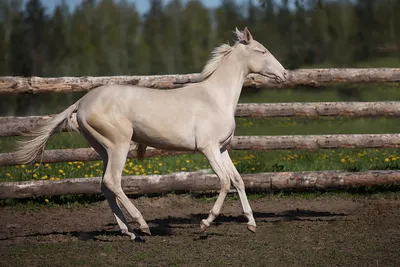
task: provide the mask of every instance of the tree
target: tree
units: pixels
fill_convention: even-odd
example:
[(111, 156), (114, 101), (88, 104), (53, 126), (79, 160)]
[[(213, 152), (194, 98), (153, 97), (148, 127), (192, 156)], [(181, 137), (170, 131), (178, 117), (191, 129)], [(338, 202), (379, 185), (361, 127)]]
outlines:
[(46, 31), (47, 17), (45, 13), (45, 9), (40, 0), (32, 0), (27, 2), (25, 11), (24, 22), (26, 29), (27, 36), (26, 43), (29, 45), (24, 49), (28, 49), (30, 52), (30, 56), (31, 71), (30, 75), (42, 76), (43, 72), (43, 67), (45, 60), (45, 37)]
[(54, 12), (48, 23), (47, 44), (47, 61), (46, 76), (52, 76), (54, 77), (62, 75), (63, 76), (70, 75), (69, 70), (68, 62), (65, 61), (68, 60), (68, 56), (71, 54), (69, 40), (69, 34), (68, 23), (69, 17), (68, 8), (63, 0), (61, 4), (56, 7)]
[(242, 29), (246, 26), (245, 21), (242, 14), (245, 14), (244, 10), (238, 6), (234, 0), (222, 0), (221, 6), (216, 9), (216, 25), (217, 23), (216, 31), (217, 43), (226, 43), (232, 41), (232, 31), (235, 30), (235, 27)]
[(219, 43), (211, 43), (211, 25), (208, 11), (200, 1), (190, 1), (186, 6), (183, 12), (182, 29), (181, 38), (182, 36), (181, 42), (182, 52), (184, 56), (183, 59), (183, 72), (187, 73), (196, 72), (200, 72), (210, 56), (210, 52), (213, 47)]
[(183, 67), (182, 36), (182, 28), (184, 24), (182, 16), (183, 10), (182, 4), (180, 0), (173, 0), (167, 5), (165, 10), (167, 26), (165, 32), (165, 48), (166, 72), (169, 73), (179, 73), (185, 71)]
[(161, 74), (165, 72), (165, 67), (166, 65), (164, 52), (166, 48), (164, 45), (165, 43), (165, 37), (164, 33), (167, 26), (166, 22), (167, 20), (163, 9), (161, 0), (150, 0), (150, 8), (149, 12), (145, 16), (143, 26), (143, 32), (142, 36), (145, 46), (150, 50), (150, 54), (149, 59), (150, 67), (149, 74)]

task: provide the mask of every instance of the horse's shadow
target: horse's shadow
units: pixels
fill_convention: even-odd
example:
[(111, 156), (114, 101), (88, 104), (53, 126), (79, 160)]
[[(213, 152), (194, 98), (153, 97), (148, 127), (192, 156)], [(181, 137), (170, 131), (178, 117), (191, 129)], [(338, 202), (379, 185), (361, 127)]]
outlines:
[[(325, 211), (318, 211), (297, 209), (295, 210), (289, 210), (278, 213), (274, 213), (254, 212), (254, 217), (256, 218), (256, 222), (268, 222), (275, 223), (295, 221), (330, 221), (328, 222), (336, 221), (339, 217), (343, 217), (349, 215), (344, 213), (336, 213)], [(198, 213), (183, 217), (174, 217), (170, 216), (165, 218), (149, 220), (148, 223), (153, 236), (167, 236), (174, 235), (174, 230), (181, 229), (192, 229), (193, 232), (199, 232), (198, 227), (200, 220), (206, 218), (209, 214)], [(114, 237), (121, 237), (120, 231), (116, 230), (97, 230), (95, 231), (89, 231), (85, 232), (81, 231), (65, 232), (35, 233), (36, 234), (25, 235), (22, 237), (34, 237), (58, 235), (62, 235), (74, 237), (82, 241), (112, 241)], [(217, 226), (223, 223), (228, 223), (232, 222), (245, 223), (247, 219), (243, 216), (228, 216), (222, 214), (216, 218), (214, 226)], [(107, 227), (113, 227), (117, 229), (116, 223), (106, 224)]]

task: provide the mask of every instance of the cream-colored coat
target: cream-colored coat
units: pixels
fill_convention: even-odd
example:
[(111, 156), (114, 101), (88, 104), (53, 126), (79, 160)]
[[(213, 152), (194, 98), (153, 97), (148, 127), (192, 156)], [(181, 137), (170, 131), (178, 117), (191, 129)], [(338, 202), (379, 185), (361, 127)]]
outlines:
[(48, 139), (65, 123), (73, 127), (70, 117), (76, 111), (79, 130), (103, 159), (105, 168), (102, 183), (102, 190), (108, 201), (122, 233), (129, 235), (134, 240), (140, 240), (139, 236), (130, 229), (119, 206), (121, 203), (139, 225), (142, 232), (150, 234), (150, 229), (141, 214), (123, 192), (121, 186), (122, 173), (131, 141), (137, 143), (138, 156), (143, 157), (146, 146), (174, 150), (195, 150), (203, 152), (220, 180), (221, 191), (207, 219), (201, 221), (201, 227), (204, 231), (220, 212), (224, 200), (232, 182), (239, 194), (244, 213), (248, 220), (248, 229), (255, 232), (256, 224), (246, 195), (243, 181), (232, 162), (226, 148), (234, 134), (235, 126), (234, 114), (241, 91), (244, 78), (249, 73), (258, 73), (282, 81), (286, 79), (286, 71), (282, 66), (266, 48), (253, 39), (246, 27), (242, 33), (236, 29), (237, 41), (233, 46), (222, 45), (213, 50), (213, 55), (202, 72), (203, 81), (181, 88), (170, 90), (160, 90), (124, 85), (107, 85), (94, 89), (57, 116), (31, 133), (34, 138), (20, 143), (17, 154), (21, 162), (32, 162), (41, 154)]

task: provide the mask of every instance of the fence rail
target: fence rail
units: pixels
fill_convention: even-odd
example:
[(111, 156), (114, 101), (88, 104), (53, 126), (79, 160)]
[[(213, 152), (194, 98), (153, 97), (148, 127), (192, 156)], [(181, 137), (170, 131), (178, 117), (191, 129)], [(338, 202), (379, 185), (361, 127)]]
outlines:
[[(392, 117), (400, 117), (400, 102), (390, 101), (383, 102), (321, 102), (299, 103), (260, 103), (238, 104), (235, 117), (261, 118), (284, 117), (302, 117), (313, 118), (327, 116), (367, 117), (385, 116)], [(0, 117), (0, 137), (20, 135), (23, 133), (31, 130), (42, 122), (51, 118), (54, 114), (45, 116), (32, 116), (18, 117), (12, 116), (4, 117)], [(67, 131), (64, 127), (63, 131)]]
[[(0, 94), (33, 93), (75, 92), (88, 91), (105, 84), (122, 84), (143, 86), (151, 88), (168, 89), (179, 87), (185, 84), (198, 82), (199, 74), (182, 74), (180, 75), (163, 75), (141, 76), (115, 76), (93, 77), (65, 77), (53, 78), (31, 77), (0, 77)], [(338, 69), (302, 69), (289, 71), (288, 79), (284, 83), (280, 83), (272, 79), (259, 75), (253, 74), (248, 75), (245, 80), (243, 85), (244, 87), (265, 88), (278, 88), (298, 86), (320, 86), (337, 83), (360, 83), (383, 82), (400, 82), (400, 68), (342, 68)]]
[[(303, 136), (299, 135), (281, 136), (235, 136), (228, 149), (239, 150), (250, 150), (267, 151), (285, 149), (292, 149), (314, 151), (320, 149), (358, 148), (396, 148), (400, 147), (400, 134), (356, 134), (352, 135), (307, 135)], [(45, 150), (43, 158), (37, 159), (37, 162), (49, 163), (75, 161), (88, 161), (99, 160), (100, 156), (91, 148), (78, 148), (74, 149)], [(146, 152), (146, 157), (179, 155), (181, 154), (194, 153), (185, 151), (170, 151), (160, 150), (152, 148), (148, 148)], [(0, 166), (10, 166), (20, 164), (15, 158), (13, 153), (0, 153)], [(136, 158), (136, 153), (132, 151), (128, 153), (128, 158)]]
[[(290, 189), (324, 189), (361, 186), (383, 185), (381, 184), (391, 185), (400, 183), (400, 171), (377, 171), (355, 172), (333, 171), (318, 171), (314, 172), (279, 172), (248, 174), (242, 174), (246, 189), (251, 189), (267, 191)], [(123, 176), (122, 183), (123, 190), (128, 194), (163, 193), (173, 191), (196, 191), (219, 190), (220, 184), (216, 175), (206, 171), (200, 171), (198, 172), (183, 172), (160, 175), (151, 175)], [(0, 183), (0, 199), (36, 197), (39, 196), (56, 196), (70, 194), (93, 194), (100, 193), (100, 187), (101, 177), (94, 178), (85, 178), (65, 179), (57, 181), (33, 181)]]

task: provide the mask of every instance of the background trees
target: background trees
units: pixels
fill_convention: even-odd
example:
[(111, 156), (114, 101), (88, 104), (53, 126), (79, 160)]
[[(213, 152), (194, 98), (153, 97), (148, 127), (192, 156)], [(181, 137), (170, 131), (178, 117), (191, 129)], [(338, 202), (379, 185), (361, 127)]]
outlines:
[[(200, 72), (210, 55), (212, 48), (222, 43), (234, 43), (232, 31), (236, 26), (242, 29), (247, 25), (254, 37), (262, 43), (289, 69), (305, 67), (327, 66), (336, 67), (366, 65), (378, 62), (380, 66), (397, 66), (400, 59), (400, 0), (280, 0), (248, 0), (241, 5), (233, 0), (222, 0), (216, 9), (207, 9), (200, 0), (183, 1), (179, 0), (170, 0), (165, 6), (161, 0), (151, 0), (149, 12), (139, 15), (133, 0), (85, 0), (72, 9), (68, 5), (68, 1), (64, 0), (51, 12), (38, 0), (0, 0), (0, 75), (43, 76), (49, 77), (66, 76), (83, 76), (151, 74)], [(18, 96), (12, 100), (0, 100), (0, 111), (17, 106), (19, 110), (34, 105), (35, 97)], [(65, 95), (44, 96), (55, 106)]]
[(347, 66), (384, 57), (398, 57), (400, 41), (400, 17), (396, 12), (400, 5), (400, 0), (377, 1), (373, 0), (339, 0), (335, 1), (313, 0), (260, 0), (261, 7), (251, 0), (242, 5), (232, 0), (222, 0), (220, 6), (213, 10), (209, 10), (198, 0), (183, 2), (179, 0), (172, 0), (164, 7), (162, 0), (150, 0), (150, 10), (145, 15), (139, 16), (133, 1), (87, 0), (72, 10), (68, 6), (68, 2), (64, 0), (50, 13), (39, 0), (22, 1), (18, 0), (3, 0), (0, 4), (0, 75), (47, 76), (65, 76), (136, 74), (185, 73), (200, 71), (208, 57), (212, 48), (220, 43), (233, 42), (232, 30), (236, 27), (242, 28), (247, 25), (255, 37), (263, 43), (289, 68), (296, 68), (318, 64), (340, 66)]

